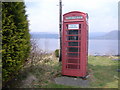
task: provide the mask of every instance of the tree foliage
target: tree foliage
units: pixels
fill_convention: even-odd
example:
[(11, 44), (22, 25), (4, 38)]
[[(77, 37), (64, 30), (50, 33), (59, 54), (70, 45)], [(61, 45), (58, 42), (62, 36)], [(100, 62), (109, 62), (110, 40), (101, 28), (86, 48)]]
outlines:
[(55, 52), (55, 56), (58, 57), (59, 57), (59, 49), (56, 49)]
[(17, 73), (23, 65), (25, 61), (29, 55), (30, 49), (30, 37), (29, 30), (28, 26), (29, 26), (25, 9), (25, 5), (24, 2), (3, 2), (2, 5), (2, 64), (3, 82), (7, 82), (9, 80), (15, 75), (16, 75), (16, 71)]

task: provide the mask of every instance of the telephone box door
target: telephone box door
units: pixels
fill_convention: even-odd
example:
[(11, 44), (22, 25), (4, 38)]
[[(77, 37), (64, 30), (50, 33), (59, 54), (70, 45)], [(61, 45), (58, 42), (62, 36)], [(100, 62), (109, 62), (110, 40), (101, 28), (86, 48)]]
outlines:
[(64, 28), (65, 30), (63, 32), (64, 36), (63, 34), (63, 54), (64, 52), (63, 57), (64, 62), (63, 67), (64, 71), (63, 73), (70, 75), (77, 76), (81, 76), (82, 73), (79, 71), (82, 71), (81, 63), (82, 65), (81, 58), (82, 60), (81, 53), (82, 49), (81, 49), (82, 47), (81, 42), (82, 44), (81, 38), (82, 38), (81, 36), (83, 28), (83, 22), (78, 22), (80, 23), (66, 23), (64, 24)]

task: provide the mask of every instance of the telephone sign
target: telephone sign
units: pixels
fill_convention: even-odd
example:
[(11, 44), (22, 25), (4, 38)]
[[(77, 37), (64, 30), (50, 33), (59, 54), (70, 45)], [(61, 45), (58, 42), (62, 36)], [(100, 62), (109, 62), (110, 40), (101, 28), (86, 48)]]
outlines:
[(79, 29), (79, 24), (68, 24), (68, 29)]
[(84, 17), (80, 16), (74, 16), (70, 17), (66, 17), (66, 19), (82, 19)]

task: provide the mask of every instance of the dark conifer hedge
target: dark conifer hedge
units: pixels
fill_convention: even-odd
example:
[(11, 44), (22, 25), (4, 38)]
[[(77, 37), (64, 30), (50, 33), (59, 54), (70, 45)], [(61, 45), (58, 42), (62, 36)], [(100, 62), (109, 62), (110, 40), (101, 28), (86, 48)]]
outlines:
[(13, 78), (23, 65), (26, 59), (28, 58), (30, 50), (30, 37), (28, 25), (27, 14), (26, 16), (25, 6), (24, 2), (3, 2), (2, 5), (2, 71), (3, 83), (8, 81)]

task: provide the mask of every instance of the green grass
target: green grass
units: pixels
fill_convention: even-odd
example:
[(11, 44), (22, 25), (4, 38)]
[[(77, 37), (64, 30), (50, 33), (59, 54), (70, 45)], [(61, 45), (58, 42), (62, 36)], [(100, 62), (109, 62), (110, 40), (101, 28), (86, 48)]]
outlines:
[(118, 61), (112, 60), (113, 59), (117, 57), (111, 57), (99, 56), (93, 57), (95, 56), (89, 56), (88, 65), (88, 69), (91, 76), (89, 79), (91, 80), (91, 85), (90, 87), (105, 88), (118, 88), (118, 78), (119, 80), (118, 75), (118, 71), (117, 73), (118, 65)]
[(42, 87), (43, 88), (76, 88), (78, 87), (71, 86), (67, 86), (58, 84), (52, 83), (48, 83), (48, 84)]
[[(49, 58), (45, 61), (36, 65), (31, 67), (27, 67), (23, 69), (22, 73), (20, 73), (17, 77), (17, 81), (16, 81), (9, 87), (13, 86), (12, 87), (18, 86), (16, 87), (23, 87), (21, 86), (25, 83), (23, 81), (21, 85), (21, 81), (22, 81), (26, 80), (29, 75), (33, 75), (36, 79), (37, 80), (31, 81), (33, 82), (28, 85), (24, 85), (24, 87), (29, 88), (77, 88), (79, 87), (68, 86), (56, 84), (55, 83), (53, 80), (55, 77), (60, 77), (61, 75), (61, 63), (58, 62), (58, 58), (53, 57), (52, 60)], [(118, 79), (119, 79), (117, 70), (118, 68), (118, 61), (114, 60), (111, 60), (117, 58), (117, 57), (100, 56), (89, 56), (88, 65), (88, 70), (90, 77), (88, 78), (90, 82), (90, 84), (89, 88), (118, 88)]]

